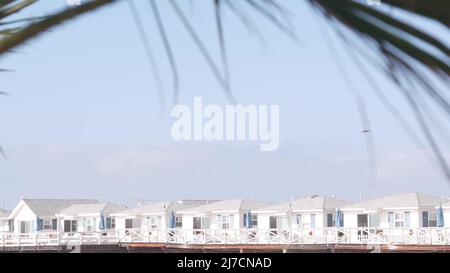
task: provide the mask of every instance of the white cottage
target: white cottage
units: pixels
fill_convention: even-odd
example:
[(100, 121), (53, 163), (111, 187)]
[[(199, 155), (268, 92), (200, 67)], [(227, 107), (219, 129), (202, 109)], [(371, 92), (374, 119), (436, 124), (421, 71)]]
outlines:
[(22, 199), (14, 209), (9, 216), (12, 223), (11, 228), (14, 233), (33, 233), (37, 231), (44, 232), (52, 232), (59, 231), (60, 227), (57, 223), (56, 214), (62, 210), (74, 204), (87, 204), (98, 203), (98, 200), (94, 199)]
[[(267, 206), (267, 203), (259, 202), (254, 200), (242, 199), (234, 199), (232, 200), (226, 200), (182, 210), (179, 210), (177, 213), (182, 216), (182, 228), (186, 230), (198, 229), (225, 230), (239, 229), (245, 227), (244, 223), (246, 220), (246, 215), (248, 211), (252, 212), (254, 210)], [(253, 229), (258, 227), (258, 222), (256, 216), (252, 218)]]
[(158, 202), (146, 204), (139, 207), (120, 211), (112, 214), (112, 216), (116, 217), (116, 230), (133, 229), (165, 229), (169, 228), (169, 223), (172, 212), (175, 216), (175, 227), (180, 229), (183, 225), (183, 220), (179, 212), (181, 210), (210, 203), (218, 202), (217, 201), (201, 200), (180, 200), (178, 201)]
[(84, 232), (115, 231), (115, 218), (110, 214), (126, 209), (118, 204), (108, 203), (94, 203), (92, 204), (74, 204), (58, 212), (56, 215), (59, 225), (63, 228), (60, 231), (68, 233), (73, 232)]
[(116, 231), (119, 232), (119, 236), (123, 236), (129, 234), (129, 230), (164, 230), (168, 228), (170, 219), (172, 212), (175, 214), (175, 221), (176, 227), (181, 227), (182, 223), (182, 218), (176, 213), (180, 209), (188, 208), (190, 205), (185, 204), (181, 201), (176, 202), (157, 202), (148, 204), (135, 208), (128, 209), (116, 212), (110, 215), (115, 218)]
[(10, 222), (8, 217), (10, 212), (6, 210), (0, 209), (0, 232), (9, 232), (10, 230)]
[(350, 204), (349, 202), (333, 197), (327, 196), (319, 196), (316, 195), (308, 197), (298, 198), (288, 202), (253, 211), (253, 213), (257, 215), (258, 223), (258, 228), (263, 229), (309, 229), (329, 227), (335, 226), (336, 210)]
[(434, 196), (421, 193), (402, 193), (365, 201), (347, 206), (342, 208), (344, 219), (344, 223), (345, 227), (353, 228), (360, 227), (385, 228), (408, 228), (431, 227), (436, 227), (437, 221), (437, 207), (448, 200), (441, 197)]

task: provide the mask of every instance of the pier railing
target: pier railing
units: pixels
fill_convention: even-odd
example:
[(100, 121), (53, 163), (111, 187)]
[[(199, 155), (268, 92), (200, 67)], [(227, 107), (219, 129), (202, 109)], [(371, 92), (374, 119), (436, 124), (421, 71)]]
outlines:
[(405, 245), (450, 245), (450, 228), (326, 228), (304, 229), (244, 229), (222, 230), (202, 229), (129, 229), (107, 232), (73, 232), (69, 233), (41, 232), (24, 234), (10, 233), (0, 233), (0, 248), (11, 247), (34, 246), (41, 247), (80, 245), (103, 245), (137, 243), (194, 244), (285, 244), (289, 245), (326, 244), (359, 244), (363, 245), (378, 244)]

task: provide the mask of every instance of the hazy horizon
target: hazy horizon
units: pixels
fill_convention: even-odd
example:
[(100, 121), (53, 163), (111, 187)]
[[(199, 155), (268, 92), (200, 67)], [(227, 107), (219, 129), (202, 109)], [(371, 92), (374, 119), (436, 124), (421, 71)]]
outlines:
[[(8, 157), (8, 161), (0, 160), (1, 199), (7, 208), (13, 208), (21, 196), (32, 197), (97, 197), (105, 201), (133, 204), (130, 198), (157, 200), (171, 200), (191, 198), (253, 198), (275, 202), (295, 196), (318, 194), (334, 195), (352, 201), (358, 201), (360, 193), (376, 196), (389, 193), (418, 191), (438, 195), (450, 196), (450, 186), (433, 160), (430, 149), (416, 145), (373, 93), (357, 67), (350, 60), (342, 44), (322, 19), (316, 16), (305, 2), (294, 9), (292, 20), (300, 40), (298, 45), (264, 19), (259, 19), (266, 43), (252, 36), (230, 12), (224, 14), (226, 39), (233, 92), (241, 104), (280, 105), (280, 149), (274, 152), (260, 152), (255, 142), (174, 142), (170, 136), (171, 76), (165, 53), (147, 6), (139, 1), (140, 12), (161, 70), (166, 98), (163, 113), (149, 65), (131, 14), (126, 4), (121, 3), (83, 17), (50, 32), (0, 59), (0, 68), (14, 69), (14, 73), (0, 73), (1, 90), (11, 95), (0, 97), (0, 143)], [(195, 96), (203, 97), (206, 103), (223, 105), (229, 102), (190, 38), (171, 10), (161, 8), (180, 72), (180, 103), (191, 105)], [(377, 178), (375, 187), (370, 191), (369, 167), (365, 139), (355, 101), (334, 62), (337, 53), (340, 57), (357, 90), (364, 94), (376, 143)], [(209, 5), (198, 6), (188, 14), (216, 60), (220, 55), (215, 27), (207, 24), (211, 14)], [(367, 70), (420, 134), (419, 129), (407, 104), (394, 85), (370, 65)], [(36, 5), (34, 16), (64, 5), (64, 1)], [(418, 19), (421, 25), (431, 33), (437, 34), (447, 31)], [(321, 35), (323, 29), (338, 50), (331, 54)], [(448, 141), (449, 129), (443, 119), (441, 142)], [(287, 5), (292, 8), (298, 2), (287, 0)], [(450, 159), (449, 149), (442, 151)], [(357, 41), (359, 45), (367, 50), (366, 46)]]

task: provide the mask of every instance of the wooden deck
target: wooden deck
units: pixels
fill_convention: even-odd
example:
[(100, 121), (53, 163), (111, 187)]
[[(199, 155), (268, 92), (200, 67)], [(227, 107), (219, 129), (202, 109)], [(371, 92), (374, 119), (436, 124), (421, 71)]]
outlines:
[(59, 232), (39, 232), (22, 234), (12, 233), (0, 233), (0, 251), (6, 251), (73, 252), (223, 252), (240, 253), (263, 252), (330, 252), (334, 253), (345, 252), (450, 252), (450, 228), (317, 228), (312, 230), (294, 229), (245, 229), (221, 230), (153, 229), (130, 229), (107, 232), (73, 232), (69, 233)]
[(0, 253), (10, 252), (31, 253), (41, 252), (48, 253), (450, 253), (450, 246), (414, 245), (362, 245), (358, 244), (350, 245), (283, 245), (259, 244), (251, 245), (247, 244), (235, 245), (227, 245), (221, 244), (213, 245), (209, 244), (205, 245), (195, 244), (196, 245), (180, 244), (154, 243), (131, 243), (129, 244), (93, 245), (71, 246), (35, 246), (7, 247), (0, 249)]
[(245, 244), (241, 245), (198, 245), (175, 244), (153, 243), (134, 243), (127, 245), (128, 252), (137, 253), (187, 253), (391, 253), (412, 252), (427, 253), (450, 252), (450, 246), (429, 246), (407, 245), (400, 245), (396, 246), (390, 245), (361, 245), (359, 244), (351, 245), (273, 245), (269, 244), (265, 245), (260, 244), (252, 245)]

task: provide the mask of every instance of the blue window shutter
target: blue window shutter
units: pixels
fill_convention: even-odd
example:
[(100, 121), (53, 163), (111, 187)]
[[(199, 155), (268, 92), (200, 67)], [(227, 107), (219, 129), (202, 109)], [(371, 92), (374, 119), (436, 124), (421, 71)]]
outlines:
[(57, 219), (52, 219), (52, 230), (57, 230)]
[(43, 230), (43, 219), (41, 219), (37, 218), (37, 223), (36, 230), (38, 231)]
[(422, 223), (423, 227), (426, 227), (430, 226), (428, 224), (428, 213), (427, 211), (423, 211), (422, 214)]

